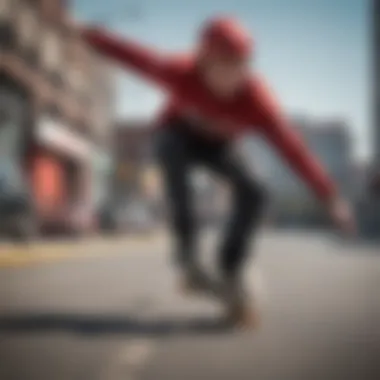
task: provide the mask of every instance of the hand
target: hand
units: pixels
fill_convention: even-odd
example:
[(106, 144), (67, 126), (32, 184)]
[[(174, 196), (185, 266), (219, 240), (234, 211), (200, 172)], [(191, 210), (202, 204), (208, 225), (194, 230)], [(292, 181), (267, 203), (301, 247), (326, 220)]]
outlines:
[(356, 223), (350, 205), (344, 199), (338, 198), (334, 198), (328, 205), (328, 212), (334, 224), (345, 234), (352, 235), (356, 234)]

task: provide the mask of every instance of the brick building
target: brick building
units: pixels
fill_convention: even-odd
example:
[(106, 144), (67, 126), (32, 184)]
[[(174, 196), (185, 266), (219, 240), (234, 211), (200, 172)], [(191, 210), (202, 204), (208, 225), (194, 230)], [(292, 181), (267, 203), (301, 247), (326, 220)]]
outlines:
[(53, 227), (86, 228), (91, 226), (100, 197), (99, 193), (105, 168), (104, 161), (111, 144), (111, 123), (113, 96), (111, 72), (108, 66), (83, 43), (64, 1), (60, 0), (0, 0), (0, 79), (1, 114), (7, 116), (0, 119), (2, 133), (0, 151), (2, 162), (9, 162), (8, 170), (15, 176), (22, 176), (29, 181), (41, 225)]

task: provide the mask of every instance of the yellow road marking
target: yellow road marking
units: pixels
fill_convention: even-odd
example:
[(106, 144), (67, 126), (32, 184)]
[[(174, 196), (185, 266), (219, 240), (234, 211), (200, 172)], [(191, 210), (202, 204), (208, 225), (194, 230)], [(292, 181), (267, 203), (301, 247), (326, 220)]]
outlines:
[(11, 245), (0, 247), (0, 268), (18, 267), (42, 263), (50, 263), (70, 259), (93, 257), (106, 257), (110, 255), (125, 254), (140, 249), (145, 249), (151, 247), (155, 247), (162, 242), (162, 236), (158, 234), (147, 236), (135, 236), (131, 237), (95, 239), (84, 241), (72, 242), (43, 243), (20, 246)]

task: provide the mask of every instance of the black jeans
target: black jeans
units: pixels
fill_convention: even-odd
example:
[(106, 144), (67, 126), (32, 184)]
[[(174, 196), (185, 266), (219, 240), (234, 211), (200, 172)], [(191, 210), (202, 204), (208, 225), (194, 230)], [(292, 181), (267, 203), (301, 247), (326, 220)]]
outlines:
[(191, 207), (191, 186), (189, 182), (189, 175), (194, 167), (205, 168), (220, 176), (228, 182), (231, 188), (233, 202), (232, 211), (223, 242), (219, 253), (220, 269), (224, 275), (234, 275), (241, 269), (248, 251), (251, 235), (257, 228), (261, 219), (266, 201), (266, 192), (261, 184), (253, 178), (241, 161), (230, 154), (229, 143), (208, 139), (193, 130), (183, 122), (178, 122), (162, 130), (158, 131), (157, 148), (158, 157), (161, 167), (168, 200), (172, 230), (177, 246), (177, 251), (176, 255), (182, 266), (194, 260), (196, 253), (195, 230), (196, 228)]

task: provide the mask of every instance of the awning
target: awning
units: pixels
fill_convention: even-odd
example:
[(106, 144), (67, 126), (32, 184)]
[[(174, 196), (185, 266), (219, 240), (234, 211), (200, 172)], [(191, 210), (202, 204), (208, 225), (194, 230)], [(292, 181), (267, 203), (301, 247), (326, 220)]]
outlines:
[(38, 120), (37, 127), (36, 138), (39, 143), (50, 148), (56, 149), (57, 151), (77, 158), (81, 160), (88, 160), (92, 158), (93, 147), (92, 144), (80, 135), (69, 129), (69, 127), (62, 122), (46, 116)]

